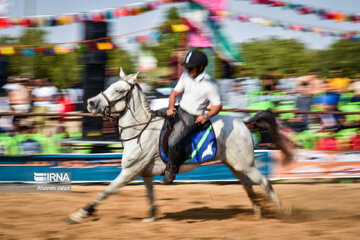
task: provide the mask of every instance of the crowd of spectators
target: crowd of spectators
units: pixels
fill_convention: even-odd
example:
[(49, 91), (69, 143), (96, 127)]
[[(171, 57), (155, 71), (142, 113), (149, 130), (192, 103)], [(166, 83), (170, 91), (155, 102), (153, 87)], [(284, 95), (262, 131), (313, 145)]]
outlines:
[[(319, 71), (315, 69), (304, 76), (296, 77), (292, 74), (285, 75), (283, 78), (279, 78), (275, 71), (270, 71), (260, 78), (247, 77), (229, 80), (218, 81), (219, 87), (222, 94), (224, 105), (230, 108), (251, 109), (261, 110), (269, 108), (277, 110), (328, 111), (335, 111), (340, 113), (347, 112), (360, 112), (360, 74), (351, 79), (342, 76), (343, 73), (341, 69), (335, 69), (330, 72), (330, 76), (327, 78), (322, 77)], [(360, 114), (351, 115), (339, 114), (308, 114), (280, 113), (279, 119), (284, 129), (298, 144), (300, 148), (327, 150), (344, 149), (360, 149), (359, 140)], [(263, 142), (262, 141), (259, 136), (259, 143)], [(248, 114), (242, 114), (243, 118)]]
[[(1, 153), (6, 154), (52, 153), (58, 151), (55, 146), (58, 144), (56, 140), (67, 136), (69, 132), (77, 132), (81, 131), (81, 126), (69, 118), (36, 116), (29, 117), (9, 115), (0, 117), (0, 131)], [(48, 79), (44, 78), (34, 79), (18, 76), (10, 76), (5, 84), (1, 87), (0, 106), (2, 112), (15, 113), (63, 113), (77, 111), (77, 106), (81, 105), (82, 101), (82, 90), (74, 88), (60, 90)]]
[[(325, 111), (348, 112), (360, 112), (360, 74), (351, 79), (342, 76), (342, 71), (338, 69), (331, 71), (328, 78), (323, 78), (319, 72), (314, 69), (304, 76), (297, 77), (292, 73), (279, 78), (276, 71), (270, 71), (259, 78), (251, 77), (251, 71), (241, 71), (242, 78), (230, 79), (216, 79), (224, 107), (225, 108), (264, 110), (270, 108), (277, 110)], [(0, 116), (0, 153), (7, 154), (55, 153), (62, 152), (59, 140), (66, 137), (73, 136), (81, 137), (81, 119), (74, 121), (68, 117), (46, 117), (42, 116), (30, 117), (12, 116)], [(299, 148), (324, 150), (347, 149), (360, 149), (360, 115), (330, 114), (306, 114), (282, 113), (277, 115), (283, 129), (297, 144)], [(68, 88), (60, 90), (47, 78), (33, 79), (17, 76), (10, 76), (0, 90), (0, 107), (2, 112), (25, 113), (63, 113), (83, 110), (83, 91), (81, 87)], [(166, 97), (171, 91), (171, 86), (164, 88), (162, 83), (155, 89), (160, 93), (154, 97), (150, 86), (140, 80), (139, 83), (148, 95), (153, 107), (157, 108), (166, 107), (168, 102)], [(266, 131), (261, 130), (253, 134), (257, 148), (271, 147), (271, 139)], [(106, 70), (105, 88), (119, 79), (115, 69), (110, 68)], [(103, 134), (116, 131), (116, 122), (105, 122), (103, 128)], [(245, 118), (251, 115), (247, 113), (237, 113), (238, 117)], [(173, 75), (171, 81), (176, 82)], [(159, 95), (165, 98), (159, 99)]]

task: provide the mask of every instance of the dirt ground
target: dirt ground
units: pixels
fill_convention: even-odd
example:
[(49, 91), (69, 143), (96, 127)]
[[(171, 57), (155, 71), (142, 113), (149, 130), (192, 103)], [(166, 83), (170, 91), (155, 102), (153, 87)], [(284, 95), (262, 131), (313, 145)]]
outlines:
[[(0, 193), (0, 239), (156, 239), (305, 239), (360, 239), (360, 183), (343, 184), (339, 183), (297, 184), (274, 184), (274, 189), (282, 200), (292, 205), (293, 211), (292, 216), (286, 216), (279, 213), (273, 207), (269, 206), (265, 209), (265, 216), (261, 219), (256, 219), (252, 211), (251, 205), (242, 187), (237, 184), (216, 185), (212, 184), (184, 184), (168, 186), (155, 185), (156, 202), (158, 206), (158, 221), (149, 223), (140, 222), (147, 214), (147, 200), (145, 196), (145, 187), (141, 185), (130, 185), (123, 188), (99, 205), (94, 216), (89, 217), (84, 223), (75, 225), (67, 224), (64, 220), (68, 214), (83, 206), (105, 187), (101, 185), (85, 186), (73, 185), (71, 193)], [(255, 192), (262, 192), (259, 187), (255, 186)]]

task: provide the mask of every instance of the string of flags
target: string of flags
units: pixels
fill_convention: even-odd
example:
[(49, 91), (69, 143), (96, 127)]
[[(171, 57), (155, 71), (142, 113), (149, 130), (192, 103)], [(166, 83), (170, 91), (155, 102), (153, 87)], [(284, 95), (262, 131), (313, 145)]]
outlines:
[(88, 21), (100, 22), (116, 18), (130, 16), (135, 16), (149, 11), (156, 10), (159, 5), (171, 3), (176, 3), (184, 1), (182, 0), (154, 0), (146, 2), (135, 3), (117, 8), (111, 8), (99, 10), (94, 10), (90, 12), (80, 13), (71, 13), (59, 15), (45, 15), (22, 17), (16, 18), (0, 17), (0, 29), (8, 28), (16, 26), (29, 27), (48, 27), (64, 25), (75, 23), (87, 22)]
[(109, 50), (118, 48), (120, 44), (133, 43), (148, 43), (148, 42), (160, 40), (162, 36), (160, 32), (154, 31), (147, 35), (143, 35), (124, 37), (115, 42), (108, 41), (104, 42), (93, 42), (79, 43), (76, 45), (68, 47), (69, 46), (58, 45), (43, 47), (45, 46), (35, 47), (20, 47), (8, 46), (0, 47), (0, 56), (6, 55), (27, 56), (34, 56), (38, 54), (42, 54), (45, 56), (52, 56), (70, 53), (71, 52), (79, 52), (101, 50)]
[(249, 22), (269, 27), (280, 27), (286, 30), (299, 31), (304, 32), (308, 32), (320, 34), (323, 36), (342, 37), (340, 38), (347, 39), (360, 40), (360, 32), (354, 31), (350, 31), (334, 30), (322, 27), (318, 27), (308, 26), (302, 24), (292, 23), (282, 21), (265, 19), (261, 17), (253, 17), (248, 15), (240, 14), (231, 14), (231, 19), (236, 19), (242, 22)]
[[(8, 46), (0, 47), (0, 55), (34, 56), (37, 54), (42, 54), (45, 56), (51, 56), (73, 52), (79, 52), (99, 50), (109, 50), (117, 48), (120, 45), (130, 43), (148, 43), (148, 42), (160, 40), (162, 36), (159, 31), (153, 31), (147, 35), (143, 35), (123, 37), (115, 43), (110, 41), (104, 42), (93, 42), (79, 43), (71, 47), (63, 46), (62, 45), (67, 43), (61, 43), (63, 44), (47, 47), (42, 46), (36, 47), (26, 47), (28, 46), (20, 47)], [(255, 17), (244, 14), (238, 14), (230, 13), (226, 14), (222, 13), (222, 17), (227, 16), (234, 20), (238, 20), (242, 22), (248, 22), (261, 25), (261, 26), (274, 27), (280, 27), (287, 30), (316, 33), (325, 36), (342, 37), (340, 38), (349, 39), (360, 40), (360, 32), (349, 32), (337, 31), (316, 27), (305, 26), (300, 24), (283, 22), (266, 19), (259, 17)], [(171, 24), (171, 28), (173, 32), (185, 32), (190, 30), (189, 26), (182, 24)], [(113, 37), (109, 37), (109, 40)]]
[[(122, 37), (126, 35), (130, 35), (130, 33), (117, 36), (112, 36), (102, 39), (101, 42), (96, 40), (88, 42), (76, 42), (77, 45), (71, 47), (63, 46), (68, 43), (64, 43), (50, 44), (53, 46), (49, 46), (49, 44), (29, 45), (0, 46), (0, 55), (34, 56), (37, 54), (42, 54), (45, 56), (51, 56), (60, 54), (64, 54), (76, 51), (81, 52), (89, 50), (110, 50), (116, 48), (120, 45), (128, 43), (145, 43), (161, 39), (162, 35), (158, 30), (156, 30), (147, 35), (145, 35)], [(261, 17), (256, 17), (245, 14), (237, 14), (226, 11), (218, 11), (213, 14), (220, 18), (229, 18), (234, 20), (238, 20), (242, 22), (249, 22), (270, 27), (281, 27), (286, 30), (316, 33), (325, 36), (329, 36), (338, 37), (360, 41), (360, 32), (352, 31), (333, 30), (328, 28), (307, 26), (302, 24), (292, 23), (282, 21), (265, 19)], [(161, 4), (178, 2), (182, 2), (178, 0), (160, 0), (144, 3), (145, 5), (137, 4), (136, 7), (143, 6), (157, 6)], [(170, 23), (173, 32), (185, 32), (190, 30), (191, 26), (184, 24), (176, 24)], [(251, 2), (263, 3), (263, 4), (275, 1), (255, 0)], [(109, 40), (120, 37), (117, 44)], [(110, 18), (99, 17), (97, 21), (103, 21)], [(5, 19), (0, 17), (0, 29), (1, 27), (1, 20)], [(151, 29), (158, 29), (160, 25)], [(156, 9), (151, 7), (146, 9)], [(146, 29), (140, 31), (146, 31), (150, 29)], [(116, 10), (123, 9), (125, 8), (114, 9)], [(70, 23), (71, 21), (66, 22)]]
[(321, 19), (326, 20), (332, 20), (338, 22), (347, 22), (360, 23), (360, 14), (351, 14), (338, 11), (326, 10), (327, 9), (313, 7), (302, 4), (286, 2), (277, 0), (241, 0), (244, 1), (249, 1), (253, 4), (263, 4), (268, 5), (272, 7), (281, 7), (285, 9), (289, 9), (295, 11), (299, 14), (303, 15), (310, 14), (314, 14), (320, 17)]

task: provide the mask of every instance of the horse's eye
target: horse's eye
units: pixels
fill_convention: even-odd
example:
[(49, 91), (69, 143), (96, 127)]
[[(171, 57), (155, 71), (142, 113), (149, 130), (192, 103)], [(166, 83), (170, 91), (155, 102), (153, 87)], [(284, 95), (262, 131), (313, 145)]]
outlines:
[(117, 93), (121, 94), (125, 91), (122, 90), (116, 90)]

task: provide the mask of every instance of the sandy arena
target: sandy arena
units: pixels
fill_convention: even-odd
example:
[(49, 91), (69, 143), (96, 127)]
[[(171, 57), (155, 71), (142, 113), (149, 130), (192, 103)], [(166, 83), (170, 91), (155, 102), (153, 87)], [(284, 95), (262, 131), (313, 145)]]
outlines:
[[(249, 201), (241, 185), (235, 184), (220, 185), (210, 184), (184, 184), (168, 186), (155, 185), (156, 202), (158, 206), (158, 222), (142, 223), (141, 219), (147, 216), (147, 202), (144, 185), (131, 185), (123, 188), (99, 205), (95, 214), (87, 219), (82, 224), (70, 225), (64, 221), (67, 215), (83, 206), (105, 187), (101, 185), (91, 186), (85, 186), (73, 185), (71, 193), (1, 193), (0, 198), (0, 239), (156, 239), (287, 239), (360, 239), (360, 183), (345, 184), (337, 183), (299, 184), (282, 184), (274, 184), (274, 189), (282, 200), (292, 205), (293, 212), (291, 216), (284, 216), (275, 211), (275, 207), (268, 206), (262, 219), (256, 219), (254, 215)], [(263, 193), (259, 187), (255, 185), (255, 192)]]

